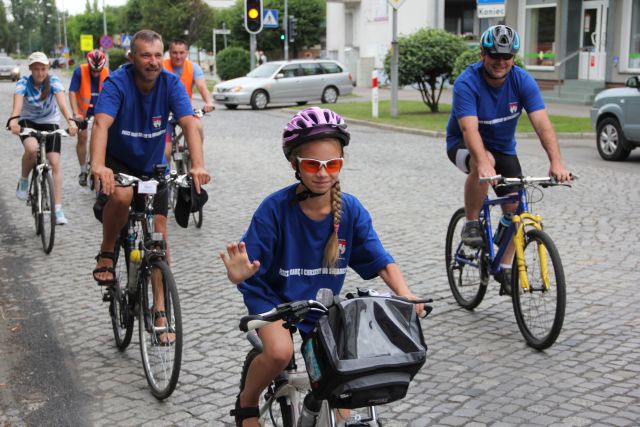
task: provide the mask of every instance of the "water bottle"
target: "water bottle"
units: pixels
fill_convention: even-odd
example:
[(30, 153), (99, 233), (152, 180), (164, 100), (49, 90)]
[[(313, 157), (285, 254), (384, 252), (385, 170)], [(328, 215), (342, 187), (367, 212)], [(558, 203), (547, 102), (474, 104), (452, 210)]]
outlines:
[(141, 252), (137, 249), (133, 249), (130, 254), (129, 259), (128, 285), (128, 290), (135, 290), (137, 283), (138, 272), (141, 264)]
[(513, 213), (507, 212), (502, 215), (497, 229), (494, 235), (493, 239), (495, 246), (500, 246), (501, 243), (508, 228), (512, 223)]
[(315, 399), (311, 393), (308, 393), (305, 397), (302, 412), (301, 410), (300, 418), (298, 423), (298, 427), (314, 427), (321, 407), (321, 401)]

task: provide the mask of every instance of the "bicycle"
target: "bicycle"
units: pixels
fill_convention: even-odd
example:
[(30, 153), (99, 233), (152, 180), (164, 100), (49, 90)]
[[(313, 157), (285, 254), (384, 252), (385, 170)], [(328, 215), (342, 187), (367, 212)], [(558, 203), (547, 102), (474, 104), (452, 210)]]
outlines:
[[(542, 192), (542, 188), (561, 185), (566, 186), (571, 185), (558, 183), (551, 177), (530, 177), (508, 178), (499, 176), (483, 177), (480, 182), (497, 181), (497, 185), (516, 185), (519, 193), (491, 199), (486, 196), (479, 218), (483, 236), (483, 245), (479, 248), (471, 248), (463, 244), (460, 237), (465, 217), (464, 208), (460, 208), (453, 214), (447, 230), (445, 255), (448, 281), (453, 295), (459, 305), (469, 310), (476, 309), (485, 295), (490, 274), (494, 275), (501, 272), (500, 262), (512, 238), (515, 245), (515, 254), (512, 266), (511, 289), (514, 314), (520, 331), (529, 346), (539, 350), (547, 349), (556, 341), (563, 326), (566, 301), (566, 286), (563, 268), (559, 253), (552, 239), (543, 231), (542, 216), (530, 212), (530, 206), (543, 198), (533, 201), (534, 194)], [(490, 211), (494, 205), (518, 203), (511, 225), (504, 230), (504, 236), (496, 252), (494, 248)]]
[[(189, 173), (191, 169), (191, 162), (190, 153), (187, 145), (184, 140), (184, 135), (177, 121), (171, 113), (168, 121), (171, 126), (171, 156), (172, 170), (175, 170), (180, 175)], [(203, 221), (203, 209), (201, 206), (198, 211), (192, 213), (193, 218), (196, 228), (201, 228)], [(169, 186), (169, 203), (171, 208), (175, 209), (177, 198), (177, 192), (175, 186)], [(194, 109), (194, 114), (198, 117), (202, 117), (206, 114), (203, 109)]]
[(44, 253), (49, 255), (53, 248), (55, 236), (56, 219), (54, 210), (55, 206), (54, 189), (52, 169), (47, 160), (46, 153), (46, 137), (52, 135), (58, 134), (64, 137), (70, 136), (65, 130), (59, 129), (52, 131), (40, 131), (30, 128), (22, 127), (19, 136), (30, 136), (36, 138), (39, 144), (36, 161), (31, 174), (31, 178), (28, 192), (27, 205), (31, 205), (31, 210), (35, 221), (36, 235), (40, 235)]
[[(146, 378), (152, 393), (160, 401), (171, 395), (177, 384), (181, 363), (183, 340), (181, 312), (177, 288), (174, 277), (166, 260), (166, 244), (162, 234), (155, 231), (153, 203), (157, 189), (172, 183), (186, 187), (190, 186), (187, 175), (178, 176), (174, 170), (165, 178), (166, 165), (156, 165), (153, 179), (139, 178), (121, 173), (114, 176), (120, 187), (136, 186), (138, 194), (144, 194), (144, 210), (136, 209), (135, 196), (130, 208), (128, 224), (123, 228), (116, 243), (114, 264), (116, 284), (105, 288), (102, 301), (109, 302), (109, 309), (116, 346), (120, 351), (124, 351), (130, 343), (133, 331), (134, 319), (138, 317), (140, 350)], [(164, 297), (164, 311), (155, 309), (154, 287), (156, 296), (160, 291)], [(170, 343), (168, 333), (175, 334), (175, 340)], [(164, 326), (157, 326), (156, 321), (162, 317)], [(124, 262), (117, 263), (121, 253), (124, 258)], [(161, 341), (162, 334), (166, 334), (167, 341)]]
[[(341, 406), (331, 405), (327, 399), (319, 400), (313, 396), (309, 375), (306, 370), (299, 371), (296, 362), (295, 350), (293, 356), (284, 371), (275, 378), (260, 397), (259, 407), (259, 424), (264, 426), (270, 421), (273, 426), (291, 427), (313, 425), (323, 427), (328, 426), (333, 427), (337, 425), (336, 408)], [(244, 361), (240, 383), (240, 390), (243, 390), (248, 370), (252, 362), (262, 351), (262, 343), (255, 330), (272, 322), (284, 320), (283, 326), (291, 331), (292, 337), (296, 329), (295, 324), (299, 322), (310, 312), (325, 315), (334, 303), (333, 293), (328, 289), (321, 289), (315, 300), (299, 301), (281, 304), (268, 312), (257, 315), (248, 315), (241, 318), (239, 327), (246, 335), (252, 346)], [(377, 414), (376, 406), (370, 405), (362, 408), (366, 409), (366, 415), (352, 415), (345, 422), (344, 426), (382, 426)], [(367, 289), (358, 289), (357, 295), (348, 294), (347, 299), (367, 297), (396, 299), (404, 304), (431, 303), (431, 298), (412, 302), (397, 296), (383, 296)], [(309, 406), (315, 407), (316, 411), (315, 420), (307, 415)], [(433, 308), (425, 305), (426, 317)], [(389, 403), (378, 397), (377, 403)], [(426, 344), (423, 351), (426, 357)], [(403, 398), (406, 391), (398, 398)], [(419, 330), (420, 339), (423, 333)], [(305, 353), (305, 359), (309, 356)]]

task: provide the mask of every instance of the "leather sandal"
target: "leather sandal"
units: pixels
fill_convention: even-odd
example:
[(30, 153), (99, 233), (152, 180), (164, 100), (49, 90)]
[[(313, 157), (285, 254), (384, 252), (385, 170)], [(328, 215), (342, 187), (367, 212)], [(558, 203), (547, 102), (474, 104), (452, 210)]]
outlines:
[[(175, 330), (169, 326), (166, 331), (159, 332), (155, 332), (156, 343), (160, 346), (172, 346), (175, 342), (175, 335), (172, 340), (168, 335), (172, 333), (175, 334)], [(166, 311), (154, 311), (153, 315), (154, 323), (154, 327), (162, 327), (167, 326), (168, 323), (166, 319)], [(165, 325), (155, 325), (156, 321), (161, 318), (165, 318)], [(166, 339), (164, 342), (160, 337), (166, 333)]]
[[(114, 268), (116, 260), (115, 254), (112, 252), (102, 251), (94, 258), (98, 261), (104, 258), (110, 259), (112, 262), (112, 266), (108, 266), (96, 267), (93, 271), (93, 277), (100, 286), (109, 286), (113, 285), (117, 282), (116, 277), (115, 268)], [(113, 279), (101, 280), (96, 277), (96, 274), (104, 272), (111, 273)]]
[(235, 417), (236, 427), (242, 427), (243, 420), (250, 418), (259, 418), (259, 409), (257, 406), (253, 407), (240, 407), (240, 396), (238, 393), (236, 400), (234, 409), (230, 411), (230, 415)]

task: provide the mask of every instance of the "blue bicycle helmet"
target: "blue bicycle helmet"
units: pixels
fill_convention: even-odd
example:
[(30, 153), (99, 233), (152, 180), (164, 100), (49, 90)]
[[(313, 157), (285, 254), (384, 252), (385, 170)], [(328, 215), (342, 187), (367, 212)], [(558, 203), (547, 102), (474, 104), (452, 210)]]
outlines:
[(519, 51), (520, 45), (520, 39), (517, 31), (505, 25), (496, 25), (488, 28), (481, 36), (481, 47), (483, 51), (487, 53), (510, 54), (514, 55)]

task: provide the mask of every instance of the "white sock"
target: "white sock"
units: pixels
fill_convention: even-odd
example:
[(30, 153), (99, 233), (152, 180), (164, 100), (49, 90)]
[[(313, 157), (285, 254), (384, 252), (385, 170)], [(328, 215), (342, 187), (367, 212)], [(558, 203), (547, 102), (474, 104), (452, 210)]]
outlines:
[(26, 177), (20, 177), (20, 180), (24, 182), (27, 182), (28, 180), (28, 176)]
[(86, 163), (80, 166), (81, 167), (81, 171), (82, 173), (86, 173), (87, 171), (87, 165)]
[(509, 269), (513, 266), (510, 264), (508, 264), (500, 263), (500, 267), (504, 270), (505, 269)]
[(62, 210), (62, 205), (60, 204), (55, 204), (55, 211), (59, 211)]

